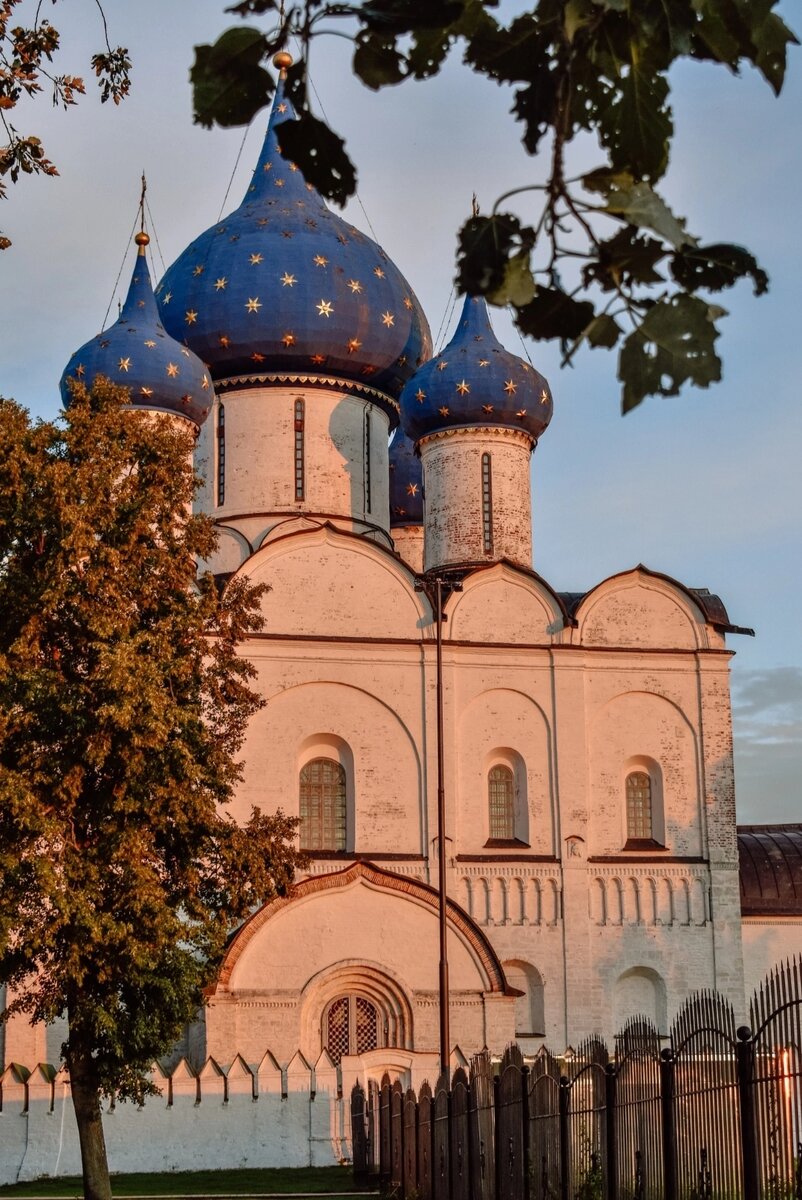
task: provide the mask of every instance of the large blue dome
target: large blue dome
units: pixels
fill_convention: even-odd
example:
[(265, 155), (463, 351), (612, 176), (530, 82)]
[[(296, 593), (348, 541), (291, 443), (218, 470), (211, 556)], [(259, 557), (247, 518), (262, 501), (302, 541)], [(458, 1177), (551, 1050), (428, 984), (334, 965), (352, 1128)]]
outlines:
[(333, 213), (296, 167), (280, 155), (275, 131), (278, 123), (295, 118), (279, 81), (263, 147), (250, 186), (240, 207), (197, 238), (167, 271), (157, 293), (165, 327), (207, 363), (215, 381), (229, 387), (303, 380), (307, 386), (339, 386), (372, 398), (398, 422), (397, 398), (405, 382), (432, 351), (428, 324), (418, 302), (402, 275), (377, 244)]
[(402, 421), (406, 432), (415, 442), (430, 433), (450, 428), (484, 426), (511, 427), (523, 430), (536, 440), (548, 425), (553, 411), (551, 392), (546, 379), (532, 366), (506, 350), (493, 334), (484, 298), (466, 298), (456, 332), (445, 349), (423, 365), (406, 385), (401, 395)]
[(200, 426), (207, 415), (213, 395), (209, 374), (204, 365), (187, 347), (178, 343), (167, 334), (159, 316), (145, 254), (148, 236), (140, 233), (137, 237), (138, 251), (126, 300), (117, 321), (74, 353), (61, 378), (60, 387), (63, 403), (68, 408), (71, 398), (68, 380), (75, 379), (91, 387), (96, 377), (101, 375), (130, 390), (134, 407), (181, 414)]
[(423, 472), (421, 458), (415, 454), (414, 445), (404, 432), (402, 427), (398, 427), (393, 434), (389, 449), (389, 461), (390, 527), (397, 527), (423, 524)]

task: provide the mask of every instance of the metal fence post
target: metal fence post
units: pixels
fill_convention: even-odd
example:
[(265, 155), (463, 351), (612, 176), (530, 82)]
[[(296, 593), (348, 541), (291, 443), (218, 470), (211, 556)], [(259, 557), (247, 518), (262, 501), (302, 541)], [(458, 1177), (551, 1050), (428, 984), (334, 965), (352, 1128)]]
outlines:
[(524, 1065), (521, 1071), (521, 1111), (523, 1158), (523, 1194), (524, 1200), (529, 1200), (531, 1191), (531, 1178), (532, 1172), (530, 1139), (529, 1086), (530, 1068)]
[(352, 1090), (351, 1098), (352, 1155), (354, 1182), (359, 1185), (364, 1184), (368, 1175), (368, 1160), (365, 1117), (365, 1092), (357, 1081)]
[(660, 1062), (660, 1090), (662, 1150), (664, 1194), (665, 1200), (676, 1200), (677, 1194), (676, 1149), (674, 1100), (674, 1058), (670, 1048), (666, 1048), (661, 1051)]
[(755, 1065), (755, 1053), (751, 1030), (746, 1026), (740, 1026), (737, 1031), (737, 1043), (736, 1048), (743, 1173), (744, 1200), (759, 1200), (760, 1191), (754, 1087)]
[(561, 1200), (570, 1200), (571, 1194), (570, 1181), (570, 1140), (569, 1117), (571, 1082), (564, 1074), (560, 1077), (559, 1092), (559, 1133), (560, 1155), (560, 1190)]
[(605, 1133), (606, 1151), (606, 1187), (605, 1194), (606, 1200), (618, 1200), (617, 1126), (617, 1077), (616, 1066), (614, 1062), (609, 1062), (605, 1069), (605, 1101), (606, 1123)]

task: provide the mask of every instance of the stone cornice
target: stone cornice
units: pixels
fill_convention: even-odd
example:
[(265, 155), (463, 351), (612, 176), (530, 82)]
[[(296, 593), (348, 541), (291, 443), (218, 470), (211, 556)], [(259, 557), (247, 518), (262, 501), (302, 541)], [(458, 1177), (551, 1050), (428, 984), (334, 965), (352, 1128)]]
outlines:
[(473, 436), (488, 436), (498, 438), (504, 438), (518, 443), (532, 451), (538, 442), (531, 435), (520, 429), (501, 426), (472, 425), (445, 428), (425, 435), (417, 443), (418, 452), (427, 444), (462, 435)]
[(399, 417), (400, 406), (397, 400), (376, 388), (338, 376), (309, 373), (255, 373), (244, 375), (228, 376), (215, 381), (215, 390), (220, 397), (229, 392), (260, 386), (270, 388), (283, 385), (298, 385), (315, 388), (330, 388), (350, 395), (375, 401), (382, 406), (390, 409)]

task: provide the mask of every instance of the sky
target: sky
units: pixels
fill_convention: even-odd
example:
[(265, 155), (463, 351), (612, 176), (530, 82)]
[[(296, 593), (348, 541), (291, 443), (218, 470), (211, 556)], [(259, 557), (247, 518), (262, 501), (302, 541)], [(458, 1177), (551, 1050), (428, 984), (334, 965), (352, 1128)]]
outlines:
[[(721, 594), (734, 624), (755, 628), (756, 637), (730, 636), (739, 821), (802, 821), (802, 402), (802, 339), (799, 328), (802, 233), (798, 200), (802, 184), (802, 51), (795, 50), (779, 100), (751, 69), (737, 79), (722, 68), (685, 63), (671, 74), (676, 135), (664, 194), (702, 241), (731, 241), (748, 246), (772, 278), (769, 295), (755, 300), (747, 282), (722, 295), (724, 381), (705, 391), (686, 387), (677, 399), (653, 398), (622, 418), (613, 351), (583, 351), (571, 368), (561, 369), (555, 346), (528, 343), (527, 353), (552, 384), (556, 412), (533, 457), (534, 566), (557, 590), (580, 591), (638, 563)], [(86, 1), (58, 7), (49, 16), (62, 31), (61, 69), (87, 78), (88, 94), (68, 113), (51, 107), (46, 96), (13, 113), (18, 131), (38, 134), (60, 177), (23, 179), (0, 204), (0, 227), (15, 243), (0, 259), (0, 391), (46, 419), (57, 414), (59, 377), (72, 352), (114, 317), (130, 276), (141, 171), (147, 172), (155, 277), (201, 232), (240, 202), (261, 144), (267, 113), (257, 115), (248, 130), (207, 131), (193, 125), (188, 75), (195, 43), (211, 42), (238, 19), (224, 12), (224, 0), (103, 0), (112, 44), (128, 45), (134, 65), (131, 96), (119, 107), (100, 103), (88, 63), (103, 39), (96, 6)], [(455, 53), (436, 79), (371, 93), (351, 76), (349, 43), (332, 36), (313, 46), (311, 72), (319, 107), (342, 136), (358, 169), (359, 195), (345, 210), (348, 220), (376, 238), (404, 273), (423, 305), (438, 347), (453, 331), (455, 232), (468, 216), (473, 192), (486, 212), (502, 192), (544, 179), (546, 161), (526, 155), (510, 112), (512, 90), (471, 74)], [(493, 310), (496, 333), (511, 351), (525, 354), (507, 313)], [(577, 148), (579, 170), (599, 163), (599, 153), (589, 139)], [(785, 19), (802, 28), (797, 7), (787, 3)], [(524, 195), (518, 212), (531, 218)]]

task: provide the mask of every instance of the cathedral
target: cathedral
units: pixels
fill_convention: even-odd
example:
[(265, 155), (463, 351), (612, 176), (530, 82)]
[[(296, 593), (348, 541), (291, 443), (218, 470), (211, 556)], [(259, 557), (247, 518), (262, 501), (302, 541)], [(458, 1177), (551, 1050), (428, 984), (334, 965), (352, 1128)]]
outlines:
[[(310, 865), (291, 895), (263, 906), (235, 933), (202, 1014), (183, 1047), (189, 1066), (273, 1063), (357, 1063), (372, 1076), (436, 1074), (438, 1043), (438, 871), (446, 873), (451, 1045), (457, 1058), (517, 1040), (527, 1054), (546, 1044), (557, 1052), (595, 1032), (611, 1040), (628, 1016), (642, 1012), (663, 1032), (690, 991), (716, 988), (744, 1015), (747, 995), (774, 962), (799, 948), (802, 929), (802, 826), (736, 826), (729, 677), (730, 638), (751, 632), (732, 623), (719, 596), (637, 564), (583, 592), (556, 592), (533, 566), (530, 476), (532, 453), (547, 454), (553, 391), (536, 368), (497, 341), (484, 300), (468, 297), (451, 341), (434, 356), (427, 320), (409, 284), (379, 246), (335, 213), (278, 150), (275, 126), (294, 117), (279, 82), (263, 148), (241, 206), (190, 244), (153, 291), (142, 232), (128, 297), (117, 322), (74, 354), (61, 382), (104, 375), (130, 388), (133, 405), (167, 414), (197, 430), (198, 506), (214, 517), (220, 536), (215, 558), (202, 565), (223, 584), (235, 576), (266, 584), (263, 630), (242, 645), (266, 704), (252, 720), (233, 815), (244, 820), (253, 806), (295, 814)], [(3, 1064), (55, 1062), (59, 1037), (9, 1024)], [(445, 794), (445, 838), (438, 838), (438, 772)]]

